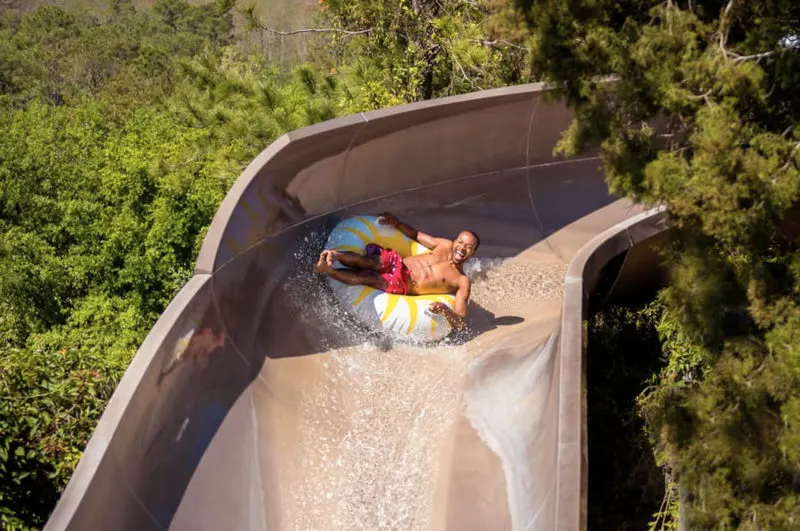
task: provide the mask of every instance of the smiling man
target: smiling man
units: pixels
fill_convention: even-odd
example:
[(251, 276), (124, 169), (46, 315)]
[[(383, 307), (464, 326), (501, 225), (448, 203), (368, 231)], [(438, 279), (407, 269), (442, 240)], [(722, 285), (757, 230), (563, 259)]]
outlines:
[[(371, 244), (366, 247), (366, 256), (355, 253), (330, 250), (322, 251), (314, 270), (349, 285), (365, 285), (390, 293), (406, 295), (441, 294), (455, 294), (455, 309), (451, 310), (444, 304), (437, 302), (431, 305), (431, 311), (445, 316), (454, 329), (464, 328), (470, 291), (470, 281), (463, 271), (463, 263), (474, 255), (481, 241), (473, 231), (462, 231), (455, 241), (431, 236), (419, 231), (400, 221), (392, 214), (384, 213), (379, 216), (379, 222), (396, 228), (405, 235), (430, 249), (431, 253), (403, 258), (396, 251)], [(337, 261), (350, 269), (336, 269), (332, 266)]]

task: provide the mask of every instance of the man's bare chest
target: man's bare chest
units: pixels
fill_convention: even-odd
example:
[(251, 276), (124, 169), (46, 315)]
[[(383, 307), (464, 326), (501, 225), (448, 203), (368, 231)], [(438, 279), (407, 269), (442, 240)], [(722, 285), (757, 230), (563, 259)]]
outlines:
[(414, 257), (416, 260), (407, 260), (407, 265), (410, 269), (412, 280), (421, 287), (427, 287), (448, 288), (457, 286), (460, 274), (449, 261), (438, 257), (428, 255), (424, 257)]

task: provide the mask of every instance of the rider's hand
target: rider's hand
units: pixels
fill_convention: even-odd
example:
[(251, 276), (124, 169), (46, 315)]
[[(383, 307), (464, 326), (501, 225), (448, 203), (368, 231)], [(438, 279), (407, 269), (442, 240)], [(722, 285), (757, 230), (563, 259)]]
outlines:
[(399, 221), (393, 214), (386, 212), (380, 214), (378, 220), (380, 224), (387, 225), (395, 227), (399, 224)]
[(448, 308), (444, 303), (438, 302), (434, 302), (430, 307), (430, 312), (436, 314), (443, 314)]

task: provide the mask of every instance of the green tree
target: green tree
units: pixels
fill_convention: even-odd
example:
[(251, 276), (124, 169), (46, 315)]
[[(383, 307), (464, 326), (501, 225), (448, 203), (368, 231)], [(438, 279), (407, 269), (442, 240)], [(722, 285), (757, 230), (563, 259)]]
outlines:
[(170, 101), (176, 114), (187, 126), (202, 128), (206, 133), (203, 148), (219, 156), (218, 164), (241, 169), (271, 142), (285, 132), (333, 118), (351, 110), (346, 105), (345, 96), (336, 76), (319, 74), (312, 65), (300, 65), (289, 71), (285, 68), (269, 65), (257, 57), (243, 58), (234, 48), (227, 48), (222, 53), (206, 54), (196, 60), (184, 61), (181, 65), (186, 75), (185, 81)]
[(184, 33), (194, 37), (210, 41), (214, 45), (225, 45), (231, 43), (233, 26), (232, 19), (232, 11), (235, 5), (235, 0), (216, 0), (208, 5), (192, 5), (185, 0), (159, 0), (154, 4), (153, 9), (161, 18), (162, 22), (177, 33)]
[(0, 484), (0, 505), (30, 525), (40, 525), (69, 476), (110, 394), (140, 341), (172, 297), (191, 276), (193, 264), (208, 223), (237, 172), (220, 167), (197, 148), (204, 130), (179, 126), (167, 112), (147, 108), (136, 111), (119, 127), (110, 121), (102, 100), (76, 106), (35, 104), (6, 116), (1, 115), (0, 164), (0, 267), (6, 272), (0, 279)]
[(62, 103), (66, 85), (61, 64), (71, 52), (80, 30), (75, 18), (61, 9), (53, 6), (45, 6), (24, 17), (11, 42), (17, 53), (15, 68), (11, 73), (14, 84), (22, 89), (35, 90), (55, 105)]
[(190, 11), (193, 18), (175, 30), (152, 11), (121, 9), (108, 20), (71, 15), (55, 7), (40, 8), (22, 17), (4, 15), (0, 20), (0, 69), (0, 131), (0, 267), (5, 271), (0, 280), (0, 527), (11, 530), (42, 527), (129, 360), (161, 311), (189, 277), (206, 227), (238, 171), (238, 164), (205, 147), (211, 145), (209, 129), (182, 125), (164, 103), (185, 78), (178, 65), (184, 58), (226, 44), (230, 27), (230, 2), (219, 2), (210, 14)]
[(326, 0), (320, 4), (323, 42), (307, 64), (285, 69), (244, 53), (234, 32), (234, 1), (190, 2), (183, 0), (76, 0), (62, 5), (0, 10), (0, 211), (0, 389), (0, 526), (13, 529), (41, 527), (72, 471), (95, 424), (134, 351), (167, 303), (188, 278), (208, 223), (233, 180), (253, 157), (281, 133), (346, 113), (517, 82), (527, 51), (501, 38), (489, 38), (484, 0), (398, 0), (390, 2)]
[[(341, 82), (348, 87), (348, 103), (353, 109), (366, 110), (504, 85), (519, 81), (520, 57), (524, 57), (525, 50), (517, 45), (488, 39), (486, 25), (488, 9), (482, 0), (466, 2), (459, 0), (394, 0), (387, 2), (375, 0), (322, 0), (318, 22), (326, 38), (322, 43), (323, 51), (316, 54), (316, 62), (324, 72), (344, 74)], [(265, 31), (265, 26), (250, 9), (251, 27)]]
[(194, 6), (183, 0), (158, 0), (151, 10), (138, 11), (125, 2), (115, 4), (112, 16), (106, 21), (88, 15), (76, 16), (56, 6), (43, 6), (20, 18), (9, 13), (2, 13), (0, 24), (0, 91), (9, 103), (22, 105), (34, 99), (58, 105), (88, 96), (99, 96), (107, 92), (113, 93), (115, 103), (136, 105), (151, 104), (167, 96), (178, 81), (176, 61), (203, 53), (206, 49), (230, 45), (233, 41), (233, 0), (220, 0), (210, 5)]
[(561, 152), (571, 154), (591, 144), (601, 145), (601, 164), (613, 191), (645, 203), (665, 205), (677, 232), (667, 257), (672, 273), (671, 285), (662, 295), (666, 308), (662, 321), (664, 347), (671, 360), (641, 401), (662, 461), (676, 473), (689, 505), (683, 508), (692, 528), (796, 528), (800, 515), (796, 481), (800, 474), (800, 453), (795, 451), (800, 434), (800, 354), (796, 341), (800, 333), (800, 256), (796, 231), (791, 230), (800, 193), (800, 93), (795, 89), (800, 79), (800, 4), (792, 1), (701, 1), (513, 0), (514, 13), (504, 12), (496, 27), (529, 46), (532, 76), (550, 83), (574, 108), (577, 116), (558, 146)]

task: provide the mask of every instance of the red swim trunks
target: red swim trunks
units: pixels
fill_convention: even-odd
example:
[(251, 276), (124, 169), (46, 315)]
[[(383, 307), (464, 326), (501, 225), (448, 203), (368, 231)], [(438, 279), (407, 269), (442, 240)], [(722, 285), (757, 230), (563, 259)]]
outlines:
[(387, 293), (404, 295), (408, 293), (408, 282), (410, 275), (408, 270), (403, 261), (402, 256), (392, 249), (385, 249), (376, 244), (369, 244), (365, 247), (367, 256), (380, 258), (380, 272), (387, 285), (386, 291)]

